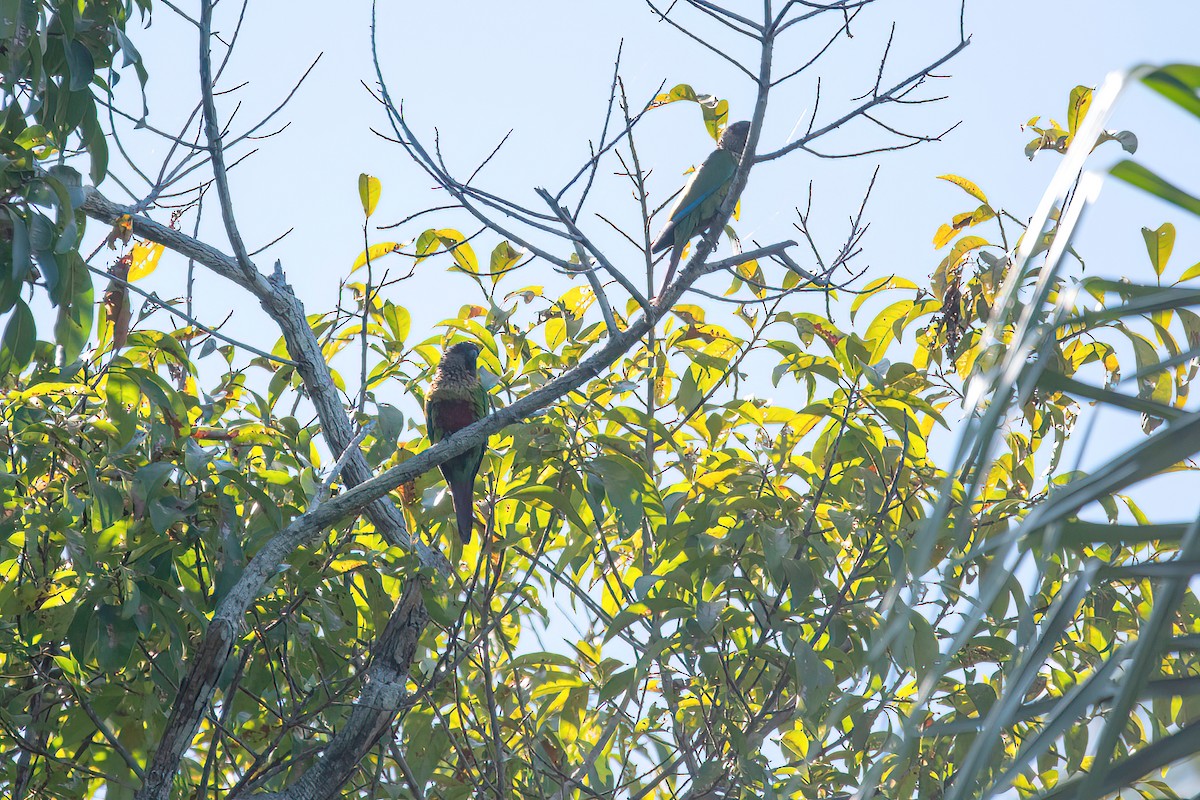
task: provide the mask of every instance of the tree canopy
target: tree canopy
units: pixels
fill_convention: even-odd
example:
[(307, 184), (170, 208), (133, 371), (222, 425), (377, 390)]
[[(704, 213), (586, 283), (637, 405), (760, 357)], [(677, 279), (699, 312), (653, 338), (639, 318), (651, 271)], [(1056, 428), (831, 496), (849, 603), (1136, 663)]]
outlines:
[[(371, 90), (379, 100), (378, 128), (440, 188), (445, 205), (415, 209), (398, 231), (376, 218), (388, 175), (355, 174), (363, 223), (337, 299), (307, 310), (288, 284), (289, 264), (259, 262), (243, 241), (228, 171), (278, 109), (249, 124), (218, 113), (236, 37), (213, 36), (214, 2), (154, 5), (189, 22), (201, 81), (187, 132), (160, 131), (148, 106), (120, 108), (112, 89), (120, 78), (148, 81), (138, 50), (151, 2), (0, 1), (3, 79), (0, 312), (0, 787), (12, 798), (45, 797), (748, 798), (1106, 797), (1129, 785), (1152, 797), (1183, 791), (1160, 771), (1197, 751), (1197, 521), (1135, 503), (1129, 489), (1168, 472), (1193, 469), (1200, 415), (1187, 406), (1200, 352), (1200, 265), (1180, 269), (1173, 221), (1142, 230), (1148, 259), (1121, 282), (1089, 276), (1075, 231), (1100, 177), (1082, 170), (1093, 149), (1119, 157), (1109, 176), (1167, 201), (1180, 222), (1200, 213), (1200, 200), (1138, 160), (1136, 132), (1104, 128), (1115, 101), (1135, 84), (1200, 117), (1200, 66), (1148, 66), (1096, 88), (1064, 86), (1065, 121), (1030, 119), (1027, 157), (1062, 161), (1038, 208), (1016, 208), (964, 175), (941, 175), (963, 209), (931, 234), (927, 285), (862, 264), (870, 188), (830, 249), (809, 188), (792, 197), (798, 241), (742, 242), (746, 180), (786, 159), (830, 154), (849, 123), (865, 124), (878, 139), (847, 154), (863, 158), (940, 139), (920, 126), (930, 83), (970, 42), (967, 32), (919, 65), (864, 64), (860, 98), (820, 98), (821, 57), (864, 25), (886, 25), (885, 4), (768, 2), (756, 15), (706, 0), (646, 4), (680, 36), (713, 19), (722, 35), (697, 51), (756, 87), (756, 106), (743, 109), (687, 83), (630, 99), (616, 61), (603, 131), (572, 181), (526, 195), (457, 174), (405, 114), (382, 67)], [(649, 246), (683, 177), (658, 175), (637, 154), (641, 120), (677, 102), (713, 137), (744, 116), (751, 132), (716, 223), (689, 247), (673, 280)], [(445, 345), (474, 341), (494, 413), (432, 447), (419, 408)], [(192, 306), (191, 284), (198, 270), (262, 307), (276, 328), (243, 342)], [(1068, 454), (1082, 423), (1102, 410), (1137, 415), (1145, 439), (1085, 474)], [(487, 439), (472, 542), (462, 545), (437, 465)], [(404, 283), (416, 270), (442, 270), (472, 298), (431, 330), (413, 330), (414, 297)], [(616, 173), (640, 221), (615, 249), (596, 237), (609, 213), (591, 191), (598, 172)], [(811, 81), (819, 101), (806, 128), (785, 141), (771, 125), (775, 87)], [(108, 165), (132, 125), (165, 138), (170, 153), (132, 189), (136, 163)], [(137, 285), (157, 269), (187, 275), (183, 296), (168, 300)], [(222, 241), (187, 233), (203, 213), (221, 218)], [(753, 60), (730, 57), (728, 41), (753, 42)]]

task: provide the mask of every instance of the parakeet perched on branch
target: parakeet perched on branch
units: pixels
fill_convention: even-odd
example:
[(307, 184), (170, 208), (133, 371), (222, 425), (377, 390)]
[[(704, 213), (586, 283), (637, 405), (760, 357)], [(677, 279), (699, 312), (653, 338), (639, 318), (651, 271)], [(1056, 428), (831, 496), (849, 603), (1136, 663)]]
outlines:
[(729, 191), (748, 137), (751, 124), (745, 120), (728, 125), (719, 138), (717, 147), (693, 174), (670, 210), (669, 221), (651, 245), (651, 252), (656, 253), (672, 248), (667, 273), (662, 285), (666, 286), (670, 283), (678, 266), (684, 247), (691, 238), (704, 233), (715, 220), (716, 215)]
[[(480, 350), (475, 343), (461, 342), (451, 346), (444, 352), (426, 397), (425, 406), (428, 438), (434, 444), (485, 417), (489, 407), (487, 395), (478, 375), (477, 360)], [(451, 492), (459, 535), (464, 544), (470, 541), (474, 520), (473, 495), (474, 483), (486, 450), (486, 440), (475, 447), (444, 462), (439, 466)]]

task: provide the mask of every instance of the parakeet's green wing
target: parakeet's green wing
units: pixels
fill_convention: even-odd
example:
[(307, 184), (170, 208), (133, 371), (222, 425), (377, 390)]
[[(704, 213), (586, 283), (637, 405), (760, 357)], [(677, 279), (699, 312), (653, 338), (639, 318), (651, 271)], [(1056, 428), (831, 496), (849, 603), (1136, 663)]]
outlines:
[(717, 149), (711, 153), (692, 177), (670, 211), (668, 224), (653, 244), (652, 251), (657, 252), (673, 246), (680, 247), (700, 230), (709, 221), (719, 208), (725, 197), (738, 166), (738, 156), (724, 149)]
[[(429, 395), (425, 405), (428, 437), (434, 445), (448, 437), (452, 432), (468, 426), (487, 415), (489, 408), (489, 397), (479, 380), (473, 380), (470, 385), (447, 390), (443, 387)], [(452, 495), (458, 532), (464, 544), (470, 540), (473, 526), (473, 493), (475, 480), (488, 446), (485, 441), (460, 455), (452, 457), (439, 466)]]
[(434, 397), (431, 395), (426, 397), (424, 407), (424, 411), (426, 420), (427, 434), (431, 444), (436, 444), (445, 438), (446, 432), (439, 427), (436, 423), (436, 416), (434, 412), (434, 406), (435, 402)]
[[(472, 399), (477, 421), (486, 417), (490, 411), (490, 398), (481, 382), (476, 382), (472, 392)], [(476, 475), (481, 465), (486, 449), (486, 440), (475, 450), (469, 452), (472, 464), (471, 475)]]

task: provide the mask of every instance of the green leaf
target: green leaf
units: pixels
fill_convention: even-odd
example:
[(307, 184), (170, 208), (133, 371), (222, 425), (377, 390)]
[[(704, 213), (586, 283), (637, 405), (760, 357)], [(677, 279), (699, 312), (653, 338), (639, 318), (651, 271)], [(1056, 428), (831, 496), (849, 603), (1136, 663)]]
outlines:
[(1059, 541), (1065, 546), (1076, 548), (1090, 548), (1100, 544), (1109, 544), (1132, 548), (1150, 544), (1161, 543), (1171, 545), (1177, 544), (1189, 527), (1186, 523), (1141, 524), (1135, 525), (1119, 525), (1077, 520), (1062, 523)]
[(627, 457), (616, 453), (609, 453), (600, 456), (591, 462), (591, 466), (599, 480), (598, 486), (607, 498), (616, 512), (620, 527), (626, 532), (633, 532), (639, 527), (643, 518), (644, 505), (648, 500), (645, 472), (638, 463)]
[(560, 513), (581, 533), (589, 531), (591, 527), (580, 514), (578, 509), (581, 504), (571, 502), (567, 496), (552, 486), (541, 484), (529, 484), (510, 490), (505, 494), (504, 499), (516, 500), (523, 502), (540, 504)]
[(87, 148), (90, 159), (90, 166), (89, 175), (93, 185), (99, 185), (107, 174), (107, 170), (109, 159), (109, 153), (104, 130), (98, 121), (94, 112), (86, 116), (81, 126), (81, 135)]
[(365, 216), (368, 218), (373, 214), (377, 205), (381, 191), (381, 183), (379, 179), (365, 173), (361, 173), (358, 180), (358, 186), (360, 198)]
[(1096, 147), (1108, 141), (1117, 141), (1125, 151), (1131, 154), (1136, 153), (1139, 143), (1135, 134), (1127, 130), (1124, 130), (1114, 133), (1107, 131), (1103, 132), (1098, 139)]
[(378, 439), (395, 442), (403, 432), (404, 414), (394, 406), (384, 403), (377, 406), (377, 421), (378, 427), (375, 434)]
[(19, 373), (32, 359), (36, 337), (36, 328), (32, 312), (23, 300), (17, 300), (10, 315), (0, 347), (0, 374), (8, 374)]
[(1176, 229), (1172, 223), (1168, 222), (1154, 230), (1144, 227), (1141, 230), (1154, 271), (1159, 277), (1163, 274), (1172, 251), (1176, 236)]
[(31, 125), (23, 130), (15, 139), (15, 144), (20, 147), (27, 149), (35, 149), (44, 146), (48, 141), (48, 133), (44, 127), (40, 125)]
[(54, 329), (56, 342), (63, 348), (63, 356), (66, 362), (74, 361), (82, 352), (91, 334), (95, 309), (93, 287), (89, 273), (79, 253), (74, 251), (59, 258), (62, 275), (61, 286), (61, 299)]
[(1147, 478), (1169, 470), (1200, 451), (1200, 413), (1191, 413), (1180, 417), (1128, 449), (1109, 459), (1103, 470), (1071, 482), (1034, 508), (1022, 524), (1023, 530), (1036, 530), (1072, 515), (1085, 505), (1123, 490)]
[(1094, 800), (1113, 795), (1115, 791), (1133, 783), (1172, 764), (1186, 759), (1200, 749), (1200, 723), (1193, 722), (1177, 731), (1146, 745), (1133, 754), (1116, 762), (1104, 776), (1100, 785), (1092, 791), (1083, 791), (1086, 775), (1060, 781), (1049, 791), (1037, 796), (1035, 800)]
[(16, 282), (24, 281), (32, 266), (31, 247), (29, 229), (25, 220), (15, 209), (10, 206), (6, 209), (13, 225), (12, 255), (12, 279)]
[(1194, 214), (1200, 217), (1200, 199), (1175, 186), (1147, 168), (1126, 158), (1113, 167), (1110, 172), (1113, 176)]
[(1178, 409), (1149, 399), (1124, 395), (1109, 389), (1092, 386), (1054, 372), (1045, 371), (1038, 380), (1039, 387), (1060, 391), (1117, 407), (1123, 408), (1166, 419), (1175, 419), (1182, 413)]
[(69, 89), (73, 92), (82, 92), (87, 90), (92, 80), (95, 69), (93, 57), (85, 45), (78, 40), (72, 39), (66, 43), (66, 58), (70, 75)]
[(411, 314), (405, 307), (395, 305), (390, 301), (385, 301), (381, 313), (393, 340), (398, 343), (403, 343), (408, 337), (411, 326)]
[(138, 385), (119, 365), (127, 366), (129, 362), (125, 358), (114, 359), (114, 368), (110, 368), (104, 383), (105, 407), (107, 415), (115, 424), (121, 444), (127, 442), (134, 436), (137, 424), (137, 410), (140, 403), (141, 395)]
[(1184, 64), (1172, 64), (1154, 71), (1142, 79), (1144, 84), (1192, 114), (1200, 118), (1200, 65)]

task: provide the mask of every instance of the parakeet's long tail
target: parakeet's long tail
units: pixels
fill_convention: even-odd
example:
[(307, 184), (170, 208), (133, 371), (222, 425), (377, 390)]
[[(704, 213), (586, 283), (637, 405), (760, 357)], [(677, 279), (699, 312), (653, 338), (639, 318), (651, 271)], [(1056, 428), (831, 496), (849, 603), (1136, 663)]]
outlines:
[(680, 248), (676, 247), (671, 251), (667, 270), (659, 291), (659, 295), (669, 285), (673, 278), (680, 262)]
[(674, 234), (676, 225), (674, 221), (670, 221), (660, 232), (656, 238), (651, 244), (651, 253), (657, 253), (663, 251), (674, 244)]
[(473, 479), (468, 482), (454, 481), (450, 482), (450, 487), (455, 513), (458, 531), (463, 544), (469, 543), (472, 535), (474, 524), (473, 491)]

